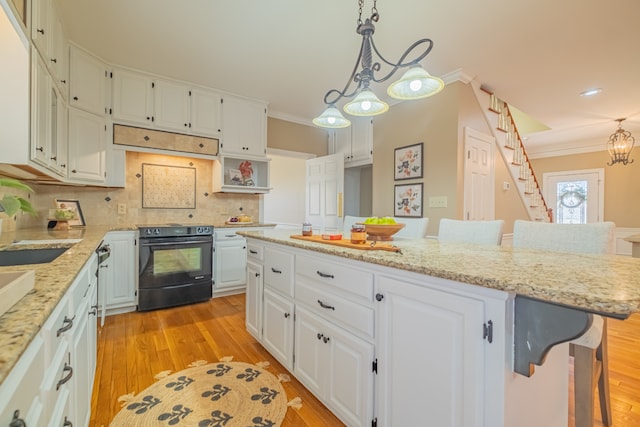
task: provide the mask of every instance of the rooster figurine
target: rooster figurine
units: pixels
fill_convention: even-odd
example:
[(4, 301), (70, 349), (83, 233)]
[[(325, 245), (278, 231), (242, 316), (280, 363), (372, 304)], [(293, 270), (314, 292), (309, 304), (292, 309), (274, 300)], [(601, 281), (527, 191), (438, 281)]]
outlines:
[(243, 185), (247, 186), (251, 186), (255, 185), (253, 179), (253, 170), (251, 162), (245, 160), (239, 164), (239, 169), (242, 176), (243, 181)]

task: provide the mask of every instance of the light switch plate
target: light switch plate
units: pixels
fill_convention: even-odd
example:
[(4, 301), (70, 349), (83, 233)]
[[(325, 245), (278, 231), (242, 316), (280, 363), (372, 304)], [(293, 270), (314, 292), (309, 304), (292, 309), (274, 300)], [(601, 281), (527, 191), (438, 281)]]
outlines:
[(447, 196), (432, 196), (434, 197), (429, 197), (429, 207), (434, 208), (446, 208), (448, 200), (447, 201)]

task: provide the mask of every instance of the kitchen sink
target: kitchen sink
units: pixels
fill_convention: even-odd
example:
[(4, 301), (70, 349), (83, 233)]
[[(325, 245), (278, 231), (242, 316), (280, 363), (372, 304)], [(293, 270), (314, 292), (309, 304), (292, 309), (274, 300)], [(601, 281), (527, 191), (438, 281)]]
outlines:
[(51, 262), (65, 252), (69, 248), (43, 248), (39, 249), (9, 250), (0, 251), (0, 266), (7, 266), (31, 264), (39, 264)]
[(8, 310), (31, 290), (34, 288), (35, 279), (34, 278), (34, 270), (27, 270), (29, 271), (12, 272), (0, 272), (0, 316)]

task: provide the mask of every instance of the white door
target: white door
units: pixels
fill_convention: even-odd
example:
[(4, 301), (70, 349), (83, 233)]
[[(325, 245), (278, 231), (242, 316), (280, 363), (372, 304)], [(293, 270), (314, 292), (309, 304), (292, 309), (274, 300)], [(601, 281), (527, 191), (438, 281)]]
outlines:
[(543, 185), (544, 195), (549, 207), (553, 209), (553, 222), (567, 224), (582, 224), (603, 221), (604, 203), (604, 169), (598, 169), (567, 171), (543, 174)]
[(465, 127), (465, 131), (464, 204), (464, 220), (494, 220), (495, 200), (494, 171), (494, 138), (467, 127)]
[(241, 286), (246, 284), (247, 253), (246, 250), (246, 240), (240, 236), (216, 242), (215, 241), (214, 270), (214, 289), (217, 291), (227, 288)]
[(305, 211), (306, 219), (311, 222), (316, 233), (329, 229), (342, 230), (344, 181), (344, 160), (341, 153), (307, 160), (306, 165), (306, 196)]
[(262, 278), (262, 274), (263, 268), (261, 264), (247, 260), (246, 310), (246, 327), (248, 332), (258, 339), (261, 339), (262, 329), (262, 295), (263, 291)]

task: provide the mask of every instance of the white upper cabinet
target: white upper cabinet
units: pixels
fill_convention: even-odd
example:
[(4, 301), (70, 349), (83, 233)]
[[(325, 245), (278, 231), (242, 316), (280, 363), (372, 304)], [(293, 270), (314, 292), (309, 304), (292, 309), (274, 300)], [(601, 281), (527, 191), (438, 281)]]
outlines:
[(89, 183), (105, 183), (105, 178), (106, 162), (105, 158), (106, 152), (106, 120), (102, 117), (88, 113), (82, 110), (71, 108), (69, 111), (69, 170), (68, 176), (70, 182)]
[(351, 167), (372, 164), (373, 160), (373, 123), (371, 118), (351, 118), (352, 124), (349, 128), (336, 129), (329, 134), (329, 148), (330, 154), (342, 154), (344, 158), (345, 167)]
[(46, 66), (49, 70), (55, 84), (59, 89), (65, 99), (67, 98), (68, 64), (68, 52), (66, 40), (62, 24), (56, 8), (54, 2), (46, 0), (33, 0), (31, 8), (32, 19), (31, 36), (33, 43), (43, 59)]
[(70, 53), (69, 102), (70, 106), (75, 107), (100, 116), (105, 116), (106, 112), (106, 79), (107, 75), (106, 66), (102, 61), (72, 45), (70, 48)]
[(163, 80), (155, 80), (154, 99), (155, 127), (162, 129), (185, 133), (189, 132), (189, 109), (190, 105), (189, 100), (189, 92), (188, 88), (181, 84)]
[(228, 96), (223, 97), (222, 110), (223, 136), (220, 148), (221, 155), (236, 155), (259, 157), (266, 157), (267, 121), (267, 104), (263, 102)]
[(184, 134), (208, 137), (219, 138), (221, 131), (221, 95), (209, 89), (189, 85), (178, 81), (157, 78), (149, 74), (117, 68), (112, 72), (113, 84), (112, 118), (117, 123), (175, 132)]
[(145, 126), (152, 126), (153, 120), (153, 79), (148, 75), (121, 69), (114, 69), (112, 72), (113, 95), (112, 108), (112, 119), (119, 122)]
[(221, 114), (221, 105), (222, 99), (220, 95), (212, 91), (200, 88), (191, 88), (190, 91), (190, 131), (195, 134), (199, 135), (219, 137), (222, 131)]
[(31, 37), (34, 44), (42, 56), (48, 61), (52, 35), (51, 22), (51, 2), (47, 0), (32, 0), (31, 11), (32, 20), (31, 21)]

